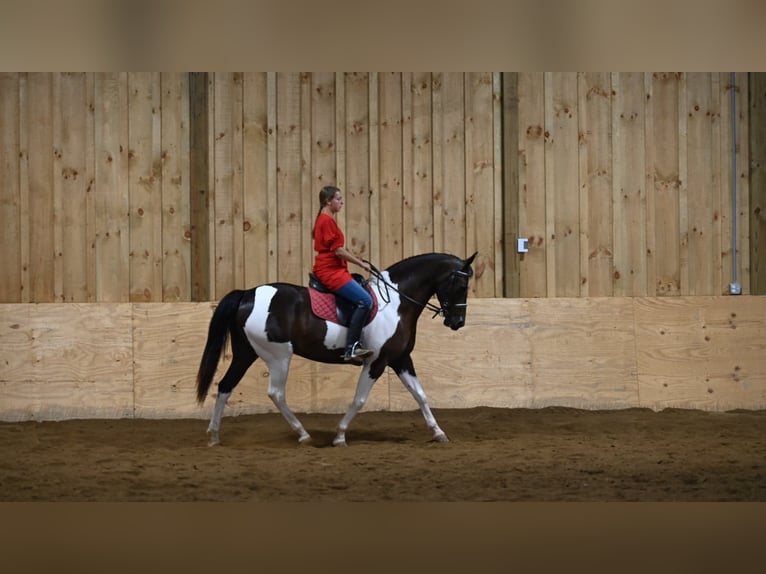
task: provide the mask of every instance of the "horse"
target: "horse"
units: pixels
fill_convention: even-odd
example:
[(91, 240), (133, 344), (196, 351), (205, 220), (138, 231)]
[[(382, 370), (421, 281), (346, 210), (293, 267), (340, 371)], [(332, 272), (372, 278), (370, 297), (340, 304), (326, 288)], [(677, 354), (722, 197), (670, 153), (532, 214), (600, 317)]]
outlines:
[[(267, 363), (269, 375), (268, 395), (297, 436), (300, 444), (309, 442), (312, 438), (286, 403), (285, 391), (291, 359), (296, 354), (309, 360), (333, 364), (343, 363), (347, 328), (341, 324), (319, 317), (312, 311), (309, 288), (283, 282), (274, 282), (243, 290), (232, 290), (221, 299), (210, 320), (207, 339), (201, 359), (196, 381), (197, 402), (203, 405), (227, 342), (231, 341), (232, 361), (218, 385), (218, 392), (207, 432), (210, 446), (220, 445), (220, 428), (225, 406), (233, 390), (256, 359), (260, 357)], [(363, 345), (374, 352), (363, 363), (352, 402), (339, 423), (333, 446), (347, 446), (346, 432), (352, 420), (364, 405), (373, 386), (387, 367), (391, 367), (418, 405), (435, 442), (448, 442), (448, 438), (435, 419), (415, 371), (411, 355), (415, 345), (418, 318), (426, 308), (444, 317), (444, 326), (457, 330), (465, 325), (469, 281), (473, 274), (472, 264), (477, 252), (465, 260), (448, 253), (429, 253), (407, 257), (380, 272), (371, 264), (371, 277), (367, 280), (378, 310), (362, 331)], [(429, 302), (435, 294), (440, 306)]]

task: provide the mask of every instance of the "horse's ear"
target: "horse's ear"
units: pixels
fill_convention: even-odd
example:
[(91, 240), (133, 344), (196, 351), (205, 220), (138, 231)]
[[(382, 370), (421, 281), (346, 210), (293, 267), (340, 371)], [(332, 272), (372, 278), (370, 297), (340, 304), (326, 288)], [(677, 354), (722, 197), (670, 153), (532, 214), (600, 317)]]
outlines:
[(467, 269), (473, 262), (478, 253), (479, 252), (476, 252), (464, 261), (464, 269)]

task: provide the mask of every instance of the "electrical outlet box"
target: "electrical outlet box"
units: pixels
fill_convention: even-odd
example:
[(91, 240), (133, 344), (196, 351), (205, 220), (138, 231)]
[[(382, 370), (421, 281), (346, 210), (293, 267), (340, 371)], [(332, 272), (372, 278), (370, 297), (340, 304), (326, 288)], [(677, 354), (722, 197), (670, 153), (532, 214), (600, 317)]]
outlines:
[(524, 253), (528, 252), (528, 238), (517, 238), (517, 252), (520, 253)]

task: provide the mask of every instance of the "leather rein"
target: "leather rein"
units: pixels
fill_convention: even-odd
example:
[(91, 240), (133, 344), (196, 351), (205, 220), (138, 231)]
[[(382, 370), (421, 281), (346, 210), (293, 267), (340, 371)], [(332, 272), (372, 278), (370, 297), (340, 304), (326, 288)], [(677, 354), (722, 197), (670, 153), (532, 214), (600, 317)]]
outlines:
[[(467, 307), (467, 303), (458, 303), (450, 305), (448, 301), (444, 305), (437, 306), (427, 301), (424, 303), (416, 300), (401, 291), (385, 279), (380, 271), (370, 262), (365, 260), (370, 266), (372, 275), (385, 286), (385, 296), (381, 290), (381, 299), (386, 303), (390, 303), (390, 295), (387, 290), (391, 289), (398, 293), (403, 298), (410, 302), (434, 312), (432, 319), (441, 314), (446, 318), (448, 310), (460, 307)], [(471, 274), (461, 270), (452, 270), (449, 280), (454, 281), (455, 276), (459, 276), (469, 278)]]

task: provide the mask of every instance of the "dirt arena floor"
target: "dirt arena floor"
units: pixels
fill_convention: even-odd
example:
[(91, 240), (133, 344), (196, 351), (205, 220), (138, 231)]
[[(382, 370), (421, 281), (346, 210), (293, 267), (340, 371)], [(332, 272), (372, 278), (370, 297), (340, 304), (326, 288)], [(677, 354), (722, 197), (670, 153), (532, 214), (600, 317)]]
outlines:
[(206, 420), (75, 420), (56, 422), (0, 423), (0, 501), (450, 501), (766, 501), (766, 410), (719, 413), (674, 409), (657, 412), (645, 409), (589, 411), (555, 407), (540, 410), (479, 408), (459, 410), (435, 409), (435, 416), (451, 440), (450, 444), (434, 444), (419, 412), (361, 412), (347, 433), (348, 449), (330, 446), (340, 415), (314, 414), (299, 415), (313, 438), (312, 446), (300, 446), (279, 413), (223, 418), (220, 447), (206, 447)]

